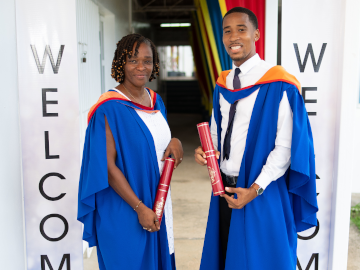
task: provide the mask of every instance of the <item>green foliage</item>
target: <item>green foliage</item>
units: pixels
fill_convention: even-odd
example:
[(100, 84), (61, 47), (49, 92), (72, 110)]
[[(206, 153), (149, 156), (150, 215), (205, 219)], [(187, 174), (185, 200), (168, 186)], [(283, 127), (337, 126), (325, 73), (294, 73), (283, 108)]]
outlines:
[(350, 215), (351, 222), (355, 224), (358, 228), (360, 231), (360, 203), (358, 204), (353, 207), (351, 207), (351, 217)]

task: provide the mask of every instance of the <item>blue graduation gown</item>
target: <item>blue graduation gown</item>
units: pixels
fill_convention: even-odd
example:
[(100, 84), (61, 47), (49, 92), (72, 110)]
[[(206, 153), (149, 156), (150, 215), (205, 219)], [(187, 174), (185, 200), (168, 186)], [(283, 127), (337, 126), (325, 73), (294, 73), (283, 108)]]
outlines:
[[(105, 115), (108, 122), (114, 138), (117, 153), (116, 164), (125, 176), (134, 192), (143, 202), (146, 206), (152, 209), (160, 176), (153, 138), (150, 132), (134, 109), (144, 109), (129, 101), (114, 97), (116, 93), (107, 92), (106, 95), (112, 94), (112, 98), (107, 98), (93, 107), (90, 117), (85, 141), (79, 186), (78, 205), (78, 220), (84, 224), (83, 239), (88, 242), (90, 247), (97, 246), (99, 266), (101, 270), (168, 270), (175, 269), (174, 253), (170, 257), (165, 220), (163, 217), (160, 231), (151, 233), (144, 230), (138, 220), (137, 214), (109, 185), (108, 180), (105, 125)], [(154, 107), (148, 110), (158, 111), (166, 118), (166, 109), (160, 97), (150, 90), (154, 99)]]
[(294, 83), (274, 78), (245, 89), (232, 91), (219, 84), (215, 88), (213, 105), (218, 137), (218, 149), (222, 149), (221, 144), (221, 117), (219, 101), (220, 92), (230, 104), (240, 99), (248, 96), (256, 90), (259, 89), (249, 126), (244, 155), (238, 176), (237, 187), (248, 188), (254, 183), (266, 162), (268, 156), (275, 146), (279, 105), (285, 91), (287, 94), (293, 115), (293, 126), (291, 152), (291, 165), (284, 175), (269, 185), (261, 196), (257, 197), (242, 209), (233, 209), (231, 218), (225, 268), (222, 263), (221, 245), (219, 235), (219, 196), (211, 196), (210, 206), (200, 270), (232, 270), (236, 269), (247, 270), (295, 270), (297, 261), (296, 251), (297, 245), (297, 233), (317, 225), (316, 211), (318, 211), (315, 178), (315, 160), (311, 128), (303, 100)]

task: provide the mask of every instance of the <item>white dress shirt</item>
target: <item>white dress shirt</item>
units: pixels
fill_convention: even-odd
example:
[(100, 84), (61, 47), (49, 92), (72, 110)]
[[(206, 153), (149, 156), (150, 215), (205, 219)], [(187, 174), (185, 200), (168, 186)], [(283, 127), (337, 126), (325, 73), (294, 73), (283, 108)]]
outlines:
[[(286, 171), (290, 164), (292, 133), (292, 113), (286, 92), (284, 92), (279, 108), (276, 139), (275, 142), (275, 147), (269, 155), (265, 164), (260, 174), (255, 182), (264, 189), (273, 181), (282, 176)], [(221, 171), (227, 175), (236, 176), (239, 174), (241, 164), (244, 152), (249, 125), (253, 109), (259, 90), (259, 88), (247, 97), (239, 100), (236, 106), (236, 111), (234, 119), (232, 134), (230, 143), (231, 147), (230, 155), (228, 160), (223, 160), (223, 151), (221, 151), (221, 157), (220, 167)], [(253, 85), (273, 66), (260, 59), (257, 53), (239, 67), (241, 71), (239, 77), (242, 88)], [(221, 145), (223, 145), (229, 117), (230, 104), (225, 100), (221, 93), (220, 95), (220, 109), (222, 117), (221, 128)], [(212, 113), (211, 122), (211, 135), (216, 150), (218, 145), (217, 136), (217, 126)], [(236, 66), (233, 63), (233, 68), (226, 78), (226, 87), (233, 90), (233, 80)]]

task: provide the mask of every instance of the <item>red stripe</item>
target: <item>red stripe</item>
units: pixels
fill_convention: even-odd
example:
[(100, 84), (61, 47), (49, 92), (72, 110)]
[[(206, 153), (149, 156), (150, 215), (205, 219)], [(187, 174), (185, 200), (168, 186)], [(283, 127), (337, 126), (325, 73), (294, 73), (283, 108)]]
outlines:
[[(140, 110), (142, 111), (148, 113), (155, 113), (161, 111), (159, 110)], [(135, 110), (139, 110), (138, 108), (131, 106), (130, 105), (121, 103), (122, 104), (129, 107), (134, 109)]]
[(131, 102), (135, 105), (142, 109), (147, 110), (153, 110), (156, 102), (157, 96), (157, 95), (154, 91), (154, 96), (152, 98), (152, 102), (153, 106), (151, 107), (147, 107), (132, 101)]

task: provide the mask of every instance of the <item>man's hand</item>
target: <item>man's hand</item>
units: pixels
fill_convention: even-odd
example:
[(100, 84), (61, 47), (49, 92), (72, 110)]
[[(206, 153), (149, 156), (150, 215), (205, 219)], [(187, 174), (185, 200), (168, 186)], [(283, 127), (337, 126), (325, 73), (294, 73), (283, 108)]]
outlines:
[(257, 193), (255, 189), (259, 185), (255, 184), (253, 185), (256, 187), (244, 188), (234, 188), (226, 187), (225, 190), (230, 193), (236, 193), (237, 195), (237, 199), (234, 199), (234, 195), (230, 196), (229, 196), (225, 194), (220, 196), (225, 198), (228, 204), (229, 208), (240, 209), (241, 209), (247, 204), (257, 197)]
[[(207, 164), (206, 155), (201, 146), (199, 146), (199, 147), (195, 149), (195, 155), (194, 153), (195, 160), (197, 163), (203, 166)], [(216, 158), (219, 159), (220, 155), (220, 153), (219, 151), (215, 151)]]
[(180, 140), (176, 138), (172, 138), (169, 144), (166, 149), (162, 159), (163, 162), (168, 156), (172, 154), (175, 160), (174, 168), (175, 168), (182, 162), (183, 156), (183, 150), (182, 145)]

